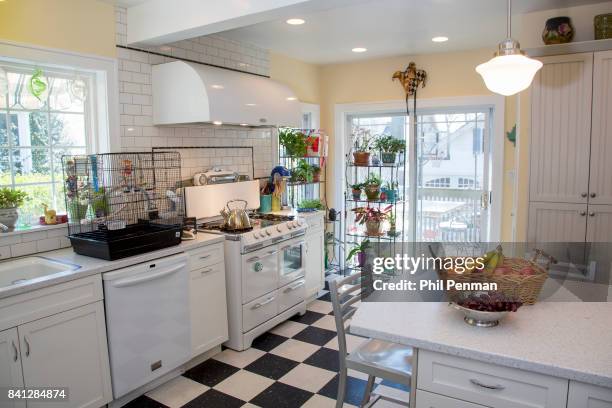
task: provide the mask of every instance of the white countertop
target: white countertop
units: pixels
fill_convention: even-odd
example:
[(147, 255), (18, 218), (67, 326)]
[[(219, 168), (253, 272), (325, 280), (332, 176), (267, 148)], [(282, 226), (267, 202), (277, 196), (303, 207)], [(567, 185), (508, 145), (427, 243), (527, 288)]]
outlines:
[[(83, 277), (115, 270), (156, 259), (184, 252), (188, 250), (205, 246), (224, 241), (224, 236), (216, 234), (198, 233), (196, 240), (184, 241), (181, 244), (159, 250), (125, 258), (113, 261), (109, 261), (80, 255), (77, 254), (70, 248), (34, 254), (30, 256), (37, 256), (72, 264), (80, 266), (78, 269), (33, 279), (17, 285), (13, 285), (6, 288), (0, 288), (0, 299), (68, 281)], [(11, 262), (10, 258), (9, 260), (2, 262)]]
[(446, 303), (390, 302), (362, 302), (351, 323), (351, 333), (408, 345), (418, 348), (467, 358), (612, 388), (612, 303), (542, 302), (521, 308), (515, 313), (511, 313), (495, 328), (481, 328), (470, 326), (463, 321), (463, 315)]

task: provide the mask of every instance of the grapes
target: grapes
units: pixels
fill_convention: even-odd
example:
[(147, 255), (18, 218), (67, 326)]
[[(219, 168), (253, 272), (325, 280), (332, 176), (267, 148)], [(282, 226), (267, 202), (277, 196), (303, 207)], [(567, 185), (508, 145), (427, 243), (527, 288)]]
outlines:
[(491, 293), (471, 294), (457, 302), (458, 305), (469, 309), (488, 312), (501, 312), (506, 311), (515, 312), (522, 306), (522, 302), (512, 300), (497, 292), (489, 292)]

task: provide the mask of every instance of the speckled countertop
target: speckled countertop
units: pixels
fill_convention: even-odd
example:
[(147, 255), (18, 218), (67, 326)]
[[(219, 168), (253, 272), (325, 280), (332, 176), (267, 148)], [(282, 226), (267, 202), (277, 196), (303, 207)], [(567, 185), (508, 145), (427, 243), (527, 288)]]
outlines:
[[(72, 248), (68, 248), (31, 255), (50, 259), (78, 266), (77, 269), (45, 276), (26, 281), (22, 283), (0, 288), (0, 299), (68, 281), (92, 275), (111, 271), (156, 259), (169, 256), (190, 250), (224, 241), (224, 236), (216, 234), (198, 233), (196, 240), (184, 241), (178, 245), (143, 254), (112, 261), (108, 261), (76, 254)], [(11, 259), (0, 263), (11, 262)]]
[(360, 335), (399, 343), (423, 349), (467, 358), (612, 388), (612, 303), (543, 302), (521, 308), (518, 312), (510, 314), (495, 328), (476, 328), (464, 323), (462, 314), (445, 303), (434, 303), (362, 302), (351, 323), (351, 332)]

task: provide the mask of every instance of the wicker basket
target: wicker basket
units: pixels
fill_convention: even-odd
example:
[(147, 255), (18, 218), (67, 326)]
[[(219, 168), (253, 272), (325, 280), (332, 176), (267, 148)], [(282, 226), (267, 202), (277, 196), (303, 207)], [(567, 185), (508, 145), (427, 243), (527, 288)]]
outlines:
[[(474, 270), (470, 272), (458, 273), (453, 270), (442, 269), (438, 271), (440, 278), (445, 281), (445, 288), (447, 280), (452, 280), (463, 283), (497, 283), (497, 291), (503, 293), (506, 298), (515, 300), (528, 305), (534, 304), (537, 300), (544, 283), (548, 276), (548, 271), (533, 260), (527, 260), (520, 258), (504, 258), (503, 264), (497, 266), (504, 268), (507, 273), (502, 274), (495, 271), (481, 270)], [(456, 302), (461, 298), (465, 297), (466, 291), (451, 289), (447, 290), (450, 301)], [(535, 273), (531, 275), (526, 275), (519, 273), (524, 267), (529, 267), (533, 269)], [(536, 257), (542, 252), (538, 252)]]

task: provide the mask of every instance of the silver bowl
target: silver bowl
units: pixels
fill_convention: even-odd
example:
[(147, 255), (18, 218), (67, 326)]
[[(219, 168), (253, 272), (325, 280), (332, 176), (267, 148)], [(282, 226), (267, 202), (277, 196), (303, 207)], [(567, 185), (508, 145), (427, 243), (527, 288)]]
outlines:
[(459, 305), (455, 303), (450, 303), (454, 308), (460, 311), (464, 314), (464, 321), (468, 324), (479, 327), (493, 327), (498, 325), (500, 320), (504, 318), (510, 312), (508, 311), (495, 312), (481, 311), (470, 309)]

